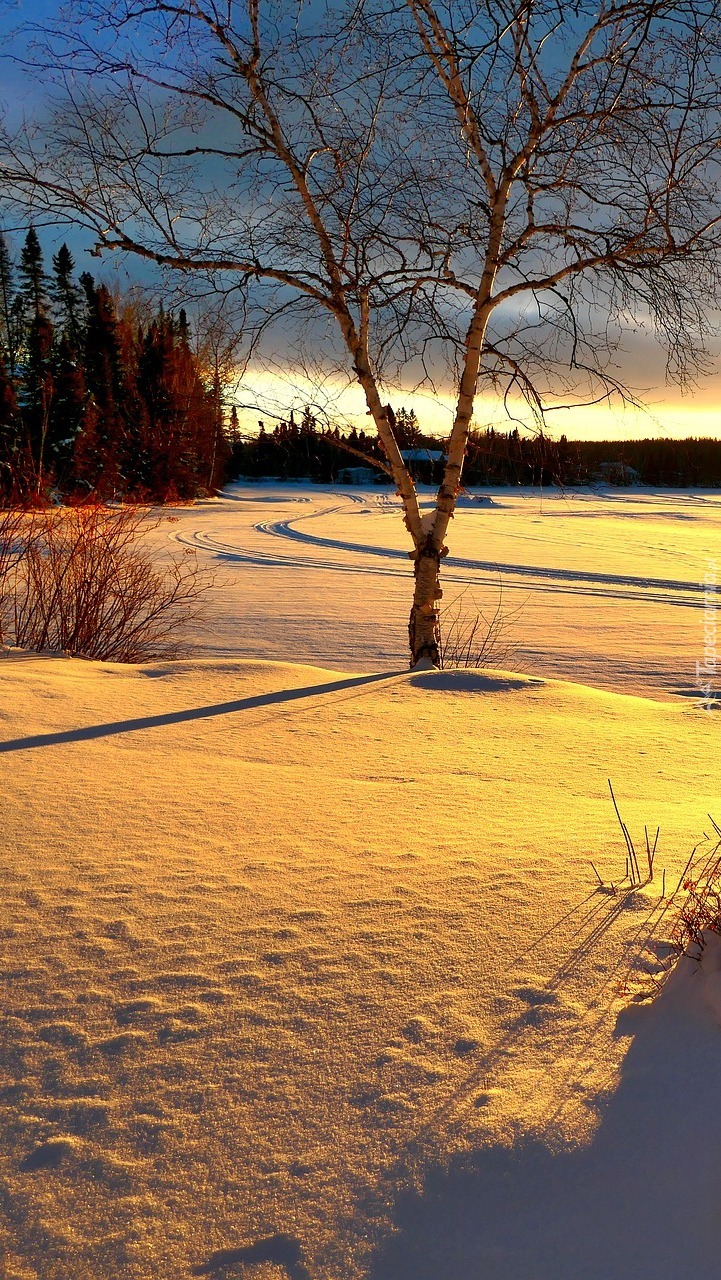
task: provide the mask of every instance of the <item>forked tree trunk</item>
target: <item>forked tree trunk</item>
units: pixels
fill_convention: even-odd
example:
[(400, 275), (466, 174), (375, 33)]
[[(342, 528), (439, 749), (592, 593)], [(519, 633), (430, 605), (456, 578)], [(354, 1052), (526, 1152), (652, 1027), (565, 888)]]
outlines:
[[(479, 302), (470, 323), (466, 339), (466, 354), (454, 421), (442, 483), (439, 489), (432, 519), (428, 516), (421, 518), (423, 537), (414, 537), (415, 549), (411, 554), (414, 560), (415, 588), (409, 623), (410, 667), (422, 661), (429, 661), (435, 666), (440, 666), (440, 643), (439, 602), (442, 597), (440, 582), (440, 562), (448, 553), (445, 538), (449, 523), (454, 513), (459, 490), (467, 440), (470, 427), (483, 346), (490, 311), (488, 302)], [(488, 269), (483, 282), (488, 297), (493, 283), (493, 271)]]
[[(355, 374), (364, 392), (369, 414), (373, 420), (404, 509), (404, 520), (414, 546), (411, 556), (414, 562), (415, 588), (409, 623), (410, 667), (422, 662), (440, 666), (439, 602), (442, 596), (440, 585), (440, 562), (447, 554), (445, 536), (456, 505), (486, 329), (491, 310), (491, 294), (496, 272), (496, 257), (490, 255), (466, 336), (466, 351), (455, 416), (448, 447), (448, 455), (433, 514), (422, 517), (414, 484), (394, 434), (392, 409), (382, 403), (371, 363), (368, 345), (370, 318), (368, 294), (362, 294), (360, 300), (360, 325), (357, 329), (339, 286), (338, 316), (345, 341), (353, 357)], [(490, 248), (495, 256), (499, 250), (506, 196), (504, 192), (497, 198)]]

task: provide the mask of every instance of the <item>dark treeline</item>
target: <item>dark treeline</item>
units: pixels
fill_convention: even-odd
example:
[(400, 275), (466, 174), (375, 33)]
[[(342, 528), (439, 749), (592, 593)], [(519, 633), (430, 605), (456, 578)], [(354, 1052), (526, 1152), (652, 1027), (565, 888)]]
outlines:
[(652, 486), (721, 488), (721, 440), (713, 438), (648, 438), (643, 440), (602, 442), (594, 441), (573, 443), (569, 471), (572, 476), (575, 464), (581, 476), (598, 477), (616, 484), (642, 483)]
[[(230, 467), (231, 474), (254, 479), (269, 477), (284, 479), (308, 478), (317, 483), (333, 483), (351, 468), (373, 467), (374, 463), (382, 462), (384, 456), (377, 436), (354, 429), (342, 434), (337, 427), (321, 426), (308, 407), (297, 422), (293, 412), (270, 431), (261, 420), (258, 435), (241, 439), (238, 432), (236, 411), (231, 412), (231, 431), (232, 453)], [(401, 409), (395, 416), (395, 432), (401, 449), (413, 448), (421, 438), (414, 412)], [(389, 481), (389, 477), (379, 468), (377, 472), (379, 481)], [(436, 441), (432, 447), (439, 449)]]
[(0, 499), (27, 502), (47, 500), (53, 492), (71, 500), (90, 496), (160, 502), (192, 498), (211, 491), (224, 480), (229, 450), (224, 430), (220, 387), (206, 378), (191, 348), (188, 320), (183, 310), (176, 317), (159, 309), (140, 315), (131, 300), (117, 301), (106, 286), (86, 272), (76, 279), (72, 256), (64, 244), (54, 256), (48, 272), (36, 230), (29, 228), (18, 262), (13, 264), (6, 240), (0, 235)]
[(506, 434), (490, 429), (484, 432), (472, 432), (463, 474), (465, 483), (470, 485), (515, 484), (558, 484), (563, 486), (604, 482), (616, 485), (642, 484), (665, 487), (721, 487), (721, 440), (703, 438), (673, 439), (665, 438), (613, 441), (570, 441), (563, 435), (556, 441), (542, 435), (523, 436), (516, 430)]
[[(516, 430), (506, 433), (491, 429), (471, 432), (463, 475), (465, 485), (574, 485), (604, 482), (621, 486), (636, 483), (667, 487), (721, 487), (721, 441), (713, 439), (648, 439), (633, 441), (570, 441), (563, 435), (557, 441), (543, 435), (523, 435)], [(371, 466), (383, 457), (376, 437), (354, 430), (348, 435), (319, 424), (308, 408), (297, 422), (293, 414), (269, 431), (261, 422), (258, 436), (240, 440), (235, 414), (230, 474), (250, 478), (309, 479), (318, 483), (371, 478), (356, 469)], [(422, 433), (413, 411), (400, 410), (396, 416), (396, 434), (402, 451), (412, 451), (408, 464), (416, 479), (431, 484), (440, 482), (442, 463), (429, 457), (443, 448), (443, 442)], [(379, 468), (375, 473), (379, 484), (390, 480)]]

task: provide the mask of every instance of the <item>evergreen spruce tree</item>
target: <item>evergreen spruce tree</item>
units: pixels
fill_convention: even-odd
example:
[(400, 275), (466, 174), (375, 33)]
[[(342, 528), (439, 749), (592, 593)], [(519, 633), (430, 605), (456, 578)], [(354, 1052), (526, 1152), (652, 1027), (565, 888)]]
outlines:
[(18, 272), (20, 285), (14, 310), (23, 323), (20, 344), (21, 387), (19, 396), (23, 428), (28, 454), (32, 464), (35, 491), (40, 494), (48, 482), (48, 436), (51, 420), (54, 385), (52, 371), (53, 327), (48, 312), (47, 279), (44, 266), (42, 250), (35, 229), (30, 226), (22, 249)]
[(20, 444), (18, 432), (18, 409), (14, 384), (2, 353), (0, 350), (0, 502), (16, 495), (18, 489), (17, 478), (17, 466)]
[(75, 263), (65, 242), (53, 257), (53, 276), (49, 287), (55, 309), (56, 327), (76, 352), (80, 351), (83, 332), (83, 292), (73, 280)]
[(4, 234), (0, 231), (0, 348), (4, 354), (7, 376), (14, 378), (17, 361), (18, 333), (18, 308), (14, 305), (14, 271), (9, 249)]
[(147, 407), (149, 436), (152, 443), (150, 470), (150, 488), (153, 496), (162, 501), (191, 498), (214, 487), (225, 470), (229, 452), (223, 428), (222, 393), (217, 375), (208, 388), (202, 379), (197, 360), (191, 349), (188, 321), (183, 311), (177, 320), (161, 309), (144, 336), (138, 359), (138, 386)]
[(151, 498), (151, 464), (153, 449), (153, 441), (150, 434), (148, 410), (138, 384), (139, 374), (138, 363), (144, 335), (142, 328), (138, 328), (136, 312), (127, 308), (119, 314), (117, 331), (123, 386), (123, 400), (122, 413), (124, 425), (123, 467), (124, 493), (140, 501)]
[(20, 278), (20, 286), (19, 295), (22, 299), (27, 313), (31, 319), (47, 314), (48, 300), (47, 292), (48, 281), (44, 266), (42, 250), (35, 228), (30, 226), (22, 250), (18, 271)]
[(74, 489), (73, 461), (76, 442), (84, 427), (88, 405), (88, 395), (83, 367), (78, 353), (67, 334), (63, 333), (55, 345), (53, 356), (53, 370), (54, 392), (52, 407), (48, 449), (51, 456), (56, 480), (63, 490)]
[(17, 379), (18, 347), (21, 329), (21, 303), (14, 297), (14, 270), (9, 249), (4, 235), (0, 231), (0, 498), (19, 492), (25, 487), (18, 471), (27, 471), (29, 467), (18, 467), (21, 460), (28, 461), (22, 446), (22, 429), (17, 400)]
[(405, 449), (412, 449), (421, 444), (421, 432), (414, 409), (408, 411), (402, 406), (396, 414), (396, 435), (400, 446)]
[(138, 387), (147, 409), (149, 449), (148, 486), (152, 496), (161, 501), (172, 499), (179, 491), (178, 485), (182, 448), (178, 438), (181, 426), (178, 420), (173, 397), (172, 360), (172, 338), (167, 318), (162, 309), (144, 332), (138, 355)]
[(90, 273), (84, 273), (80, 280), (86, 298), (87, 316), (83, 345), (83, 366), (88, 395), (88, 410), (92, 409), (83, 420), (83, 429), (76, 440), (74, 469), (78, 482), (104, 496), (114, 496), (125, 491), (124, 466), (129, 448), (123, 411), (125, 384), (117, 315), (111, 294), (105, 285), (96, 286)]
[(54, 391), (48, 440), (48, 458), (51, 459), (56, 481), (65, 489), (73, 487), (72, 464), (75, 442), (82, 428), (87, 407), (88, 395), (82, 360), (82, 347), (84, 332), (84, 308), (82, 291), (73, 279), (74, 262), (67, 245), (63, 244), (53, 258), (53, 271), (49, 286), (56, 326), (52, 357), (52, 368)]
[[(38, 233), (29, 228), (15, 273), (7, 245), (0, 234), (0, 493), (47, 493), (53, 483), (65, 494), (80, 491), (103, 497), (126, 495), (159, 501), (193, 497), (222, 483), (230, 451), (224, 424), (222, 388), (219, 377), (206, 378), (192, 349), (190, 326), (184, 310), (175, 318), (161, 307), (146, 330), (137, 328), (137, 313), (130, 305), (119, 313), (108, 288), (85, 272), (75, 284), (73, 257), (65, 244), (53, 256), (52, 278), (47, 278)], [(292, 419), (287, 430), (296, 438), (299, 430)]]
[(183, 349), (190, 350), (190, 326), (185, 308), (181, 308), (179, 312), (176, 331), (178, 342)]

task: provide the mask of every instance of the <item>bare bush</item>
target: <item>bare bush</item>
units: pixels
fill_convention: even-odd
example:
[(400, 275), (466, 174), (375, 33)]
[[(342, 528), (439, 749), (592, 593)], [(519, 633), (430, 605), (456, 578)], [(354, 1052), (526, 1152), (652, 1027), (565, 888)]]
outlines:
[(199, 568), (192, 552), (159, 565), (145, 542), (145, 535), (161, 522), (138, 507), (85, 506), (29, 513), (7, 512), (0, 522), (0, 636), (5, 642), (27, 650), (56, 652), (113, 662), (141, 662), (151, 658), (177, 656), (182, 647), (177, 631), (200, 616), (205, 596), (213, 584), (212, 575)]
[(18, 558), (22, 553), (23, 548), (30, 545), (33, 535), (34, 513), (27, 513), (18, 508), (0, 509), (0, 646), (5, 643), (8, 612), (6, 605)]
[(478, 606), (474, 598), (464, 591), (438, 614), (438, 641), (439, 665), (441, 669), (486, 667), (491, 666), (501, 667), (510, 664), (519, 647), (512, 641), (510, 633), (520, 608), (509, 611), (504, 608), (502, 583), (499, 583), (497, 601), (493, 612), (484, 613)]
[(715, 835), (709, 842), (704, 841), (705, 849), (701, 856), (697, 858), (695, 849), (678, 886), (684, 890), (686, 895), (672, 924), (671, 941), (676, 955), (689, 955), (698, 960), (705, 945), (704, 933), (711, 932), (721, 934), (721, 827), (710, 818)]

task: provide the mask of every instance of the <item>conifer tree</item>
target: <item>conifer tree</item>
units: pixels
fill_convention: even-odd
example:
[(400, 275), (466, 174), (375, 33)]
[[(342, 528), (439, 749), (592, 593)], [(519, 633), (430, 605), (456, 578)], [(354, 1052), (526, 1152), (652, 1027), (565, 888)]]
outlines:
[(84, 428), (93, 433), (94, 447), (89, 449), (89, 439), (77, 441), (76, 455), (83, 458), (82, 482), (102, 495), (114, 495), (124, 489), (123, 468), (127, 451), (125, 424), (121, 407), (124, 402), (124, 383), (117, 315), (111, 294), (105, 285), (96, 286), (90, 273), (84, 273), (80, 280), (86, 298), (87, 318), (83, 348), (83, 361), (87, 389), (96, 410), (84, 423)]
[(146, 329), (138, 328), (138, 310), (131, 298), (118, 309), (108, 288), (85, 273), (76, 285), (72, 255), (65, 244), (54, 254), (52, 277), (48, 281), (37, 233), (29, 228), (17, 269), (17, 289), (9, 248), (0, 234), (0, 494), (48, 493), (52, 483), (67, 495), (78, 491), (104, 497), (120, 495), (155, 501), (194, 497), (222, 480), (229, 453), (223, 422), (222, 387), (193, 352), (188, 314), (170, 315), (161, 307)]
[(10, 496), (16, 488), (17, 457), (19, 448), (18, 427), (18, 409), (13, 381), (11, 377), (2, 352), (0, 350), (0, 501)]
[(88, 406), (88, 394), (82, 364), (69, 336), (64, 332), (56, 344), (53, 356), (53, 370), (54, 390), (49, 437), (55, 478), (64, 488), (73, 482), (72, 466), (76, 441), (84, 427)]
[(177, 326), (176, 332), (178, 341), (181, 347), (189, 350), (190, 342), (190, 328), (185, 308), (181, 308), (178, 315)]
[(15, 476), (21, 445), (21, 427), (18, 409), (15, 377), (17, 369), (19, 330), (19, 308), (14, 302), (14, 272), (10, 252), (4, 235), (0, 231), (0, 497), (10, 494), (16, 487)]
[(74, 262), (67, 245), (63, 244), (53, 258), (53, 272), (49, 287), (55, 318), (56, 328), (52, 359), (54, 390), (47, 451), (51, 457), (56, 480), (65, 485), (71, 478), (73, 450), (76, 439), (83, 426), (88, 397), (81, 350), (84, 326), (83, 292), (73, 279)]
[(124, 307), (118, 317), (117, 333), (123, 392), (122, 411), (124, 432), (123, 441), (123, 461), (124, 493), (138, 500), (154, 499), (151, 482), (151, 466), (154, 444), (150, 434), (148, 408), (138, 385), (139, 374), (138, 361), (143, 339), (143, 329), (137, 325), (137, 316), (133, 308)]
[(54, 389), (52, 370), (53, 328), (48, 316), (41, 313), (30, 321), (26, 342), (26, 354), (21, 401), (22, 416), (29, 454), (32, 461), (35, 478), (35, 490), (39, 495), (42, 491), (48, 478), (46, 474), (48, 461), (47, 451)]
[(22, 382), (19, 398), (26, 444), (34, 475), (34, 490), (41, 494), (46, 481), (48, 435), (51, 418), (53, 390), (52, 362), (53, 328), (48, 312), (47, 282), (41, 246), (35, 229), (30, 226), (22, 249), (18, 271), (20, 286), (14, 307), (15, 313), (22, 324), (22, 332), (19, 345), (22, 369)]
[(147, 406), (152, 444), (151, 489), (166, 500), (189, 497), (213, 485), (220, 454), (219, 437), (222, 433), (222, 411), (219, 388), (208, 390), (203, 382), (189, 344), (189, 326), (184, 312), (176, 321), (161, 310), (144, 336), (138, 359), (139, 376), (138, 385)]
[(15, 373), (17, 360), (18, 328), (17, 308), (13, 307), (14, 299), (14, 271), (9, 249), (4, 234), (0, 231), (0, 347), (5, 354), (6, 372), (12, 379)]
[(41, 246), (35, 229), (31, 226), (28, 230), (22, 250), (18, 271), (20, 278), (20, 287), (19, 294), (30, 317), (36, 319), (47, 312), (47, 276), (45, 271)]
[(396, 434), (399, 444), (406, 449), (416, 448), (421, 441), (421, 433), (416, 415), (413, 409), (409, 411), (401, 406), (396, 415)]
[(66, 337), (74, 350), (79, 351), (82, 339), (83, 317), (83, 298), (82, 291), (74, 281), (73, 276), (75, 264), (67, 245), (63, 243), (57, 253), (53, 255), (53, 276), (50, 286), (50, 290), (56, 313), (56, 324), (62, 335)]
[(173, 400), (172, 371), (172, 342), (167, 319), (162, 310), (143, 334), (138, 355), (138, 387), (147, 409), (148, 417), (148, 436), (150, 443), (147, 482), (149, 488), (167, 501), (177, 489), (180, 449), (177, 437), (180, 426)]

